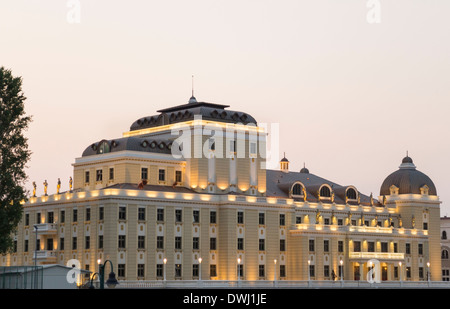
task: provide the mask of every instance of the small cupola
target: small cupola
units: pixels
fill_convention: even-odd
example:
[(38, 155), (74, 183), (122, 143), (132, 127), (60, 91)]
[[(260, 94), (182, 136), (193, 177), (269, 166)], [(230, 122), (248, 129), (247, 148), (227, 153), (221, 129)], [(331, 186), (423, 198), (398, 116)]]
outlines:
[(286, 157), (284, 152), (284, 157), (281, 159), (280, 164), (280, 170), (283, 172), (288, 173), (289, 171), (289, 161)]

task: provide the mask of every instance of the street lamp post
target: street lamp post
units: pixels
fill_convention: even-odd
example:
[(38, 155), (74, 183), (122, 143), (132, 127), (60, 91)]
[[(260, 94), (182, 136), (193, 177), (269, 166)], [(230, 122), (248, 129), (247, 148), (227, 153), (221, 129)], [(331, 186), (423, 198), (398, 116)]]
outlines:
[(201, 268), (202, 258), (200, 257), (198, 258), (199, 266), (199, 281), (201, 281)]
[(113, 271), (113, 265), (111, 261), (110, 260), (106, 260), (103, 264), (99, 264), (100, 282), (100, 289), (104, 289), (105, 277), (105, 271), (106, 263), (108, 262), (110, 263), (111, 271), (109, 275), (108, 279), (106, 282), (108, 288), (114, 288), (118, 283), (118, 282)]
[(237, 266), (237, 273), (238, 287), (240, 284), (240, 266), (241, 260), (239, 257), (237, 260), (238, 265)]
[(340, 263), (340, 280), (343, 281), (343, 275), (344, 277), (343, 270), (343, 260), (341, 259), (339, 263)]
[(310, 266), (311, 262), (308, 258), (307, 264), (308, 262), (307, 274), (308, 272), (308, 286), (310, 286), (311, 274)]
[(399, 268), (400, 275), (399, 273), (400, 279), (400, 285), (401, 287), (403, 282), (402, 275), (402, 262), (399, 262), (399, 266), (400, 270)]
[(164, 285), (166, 285), (166, 268), (167, 258), (164, 258), (163, 261), (164, 265), (163, 268), (164, 266), (163, 271), (163, 275)]
[(38, 242), (38, 226), (36, 225), (34, 225), (35, 233), (35, 249), (34, 266), (34, 288), (37, 289), (37, 260)]
[(430, 262), (427, 262), (427, 275), (428, 285), (430, 285), (431, 274), (430, 271)]
[(276, 286), (277, 278), (277, 261), (278, 260), (274, 259), (274, 286)]

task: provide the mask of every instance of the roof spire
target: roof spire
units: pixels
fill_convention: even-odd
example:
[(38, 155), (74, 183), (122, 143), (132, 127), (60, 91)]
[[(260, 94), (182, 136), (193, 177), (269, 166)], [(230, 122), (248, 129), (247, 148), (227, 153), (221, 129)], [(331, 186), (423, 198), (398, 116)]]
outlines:
[(192, 75), (192, 95), (190, 99), (189, 98), (189, 103), (197, 103), (197, 101), (195, 97), (194, 96), (194, 75)]

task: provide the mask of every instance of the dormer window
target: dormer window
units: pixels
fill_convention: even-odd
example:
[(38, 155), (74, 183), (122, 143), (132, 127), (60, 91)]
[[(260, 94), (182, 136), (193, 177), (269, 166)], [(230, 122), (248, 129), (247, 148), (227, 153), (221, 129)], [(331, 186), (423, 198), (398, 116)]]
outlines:
[(329, 187), (324, 185), (325, 186), (322, 186), (319, 192), (320, 196), (320, 197), (324, 197), (329, 198), (331, 197), (331, 191)]
[(429, 187), (426, 185), (425, 185), (421, 187), (420, 190), (421, 194), (424, 195), (428, 195), (429, 193)]
[(109, 142), (103, 141), (99, 144), (97, 151), (98, 154), (109, 153), (110, 151), (110, 147), (108, 143)]
[(302, 184), (298, 183), (295, 183), (292, 187), (291, 192), (291, 196), (294, 197), (303, 197), (304, 193), (304, 189)]
[(356, 200), (357, 198), (357, 193), (355, 189), (351, 188), (349, 188), (348, 190), (347, 188), (346, 195), (347, 199), (352, 200)]
[(399, 193), (399, 188), (397, 186), (393, 185), (391, 186), (390, 187), (390, 194), (393, 195), (398, 195)]

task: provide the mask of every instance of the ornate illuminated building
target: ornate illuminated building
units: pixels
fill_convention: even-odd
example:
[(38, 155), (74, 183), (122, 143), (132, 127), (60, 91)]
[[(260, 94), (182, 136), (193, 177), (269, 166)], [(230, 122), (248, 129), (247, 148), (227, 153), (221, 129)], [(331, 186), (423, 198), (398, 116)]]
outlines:
[(379, 263), (382, 280), (426, 280), (429, 272), (432, 280), (441, 280), (440, 219), (440, 202), (434, 185), (429, 177), (417, 170), (411, 158), (405, 156), (398, 170), (389, 175), (382, 184), (378, 198), (363, 194), (353, 185), (340, 185), (312, 173), (305, 167), (298, 171), (290, 171), (287, 157), (280, 160), (280, 170), (265, 169), (266, 131), (247, 113), (228, 110), (228, 106), (197, 101), (193, 96), (187, 104), (160, 110), (159, 114), (138, 119), (121, 138), (91, 143), (73, 163), (73, 188), (55, 194), (32, 197), (24, 205), (23, 217), (15, 237), (15, 251), (0, 258), (0, 265), (27, 265), (53, 263), (66, 264), (69, 259), (79, 259), (82, 268), (97, 271), (97, 260), (111, 260), (119, 280), (190, 280), (198, 278), (216, 280), (236, 280), (238, 275), (244, 280), (272, 280), (275, 276), (280, 280), (330, 280), (343, 274), (344, 280), (364, 280), (373, 263)]

